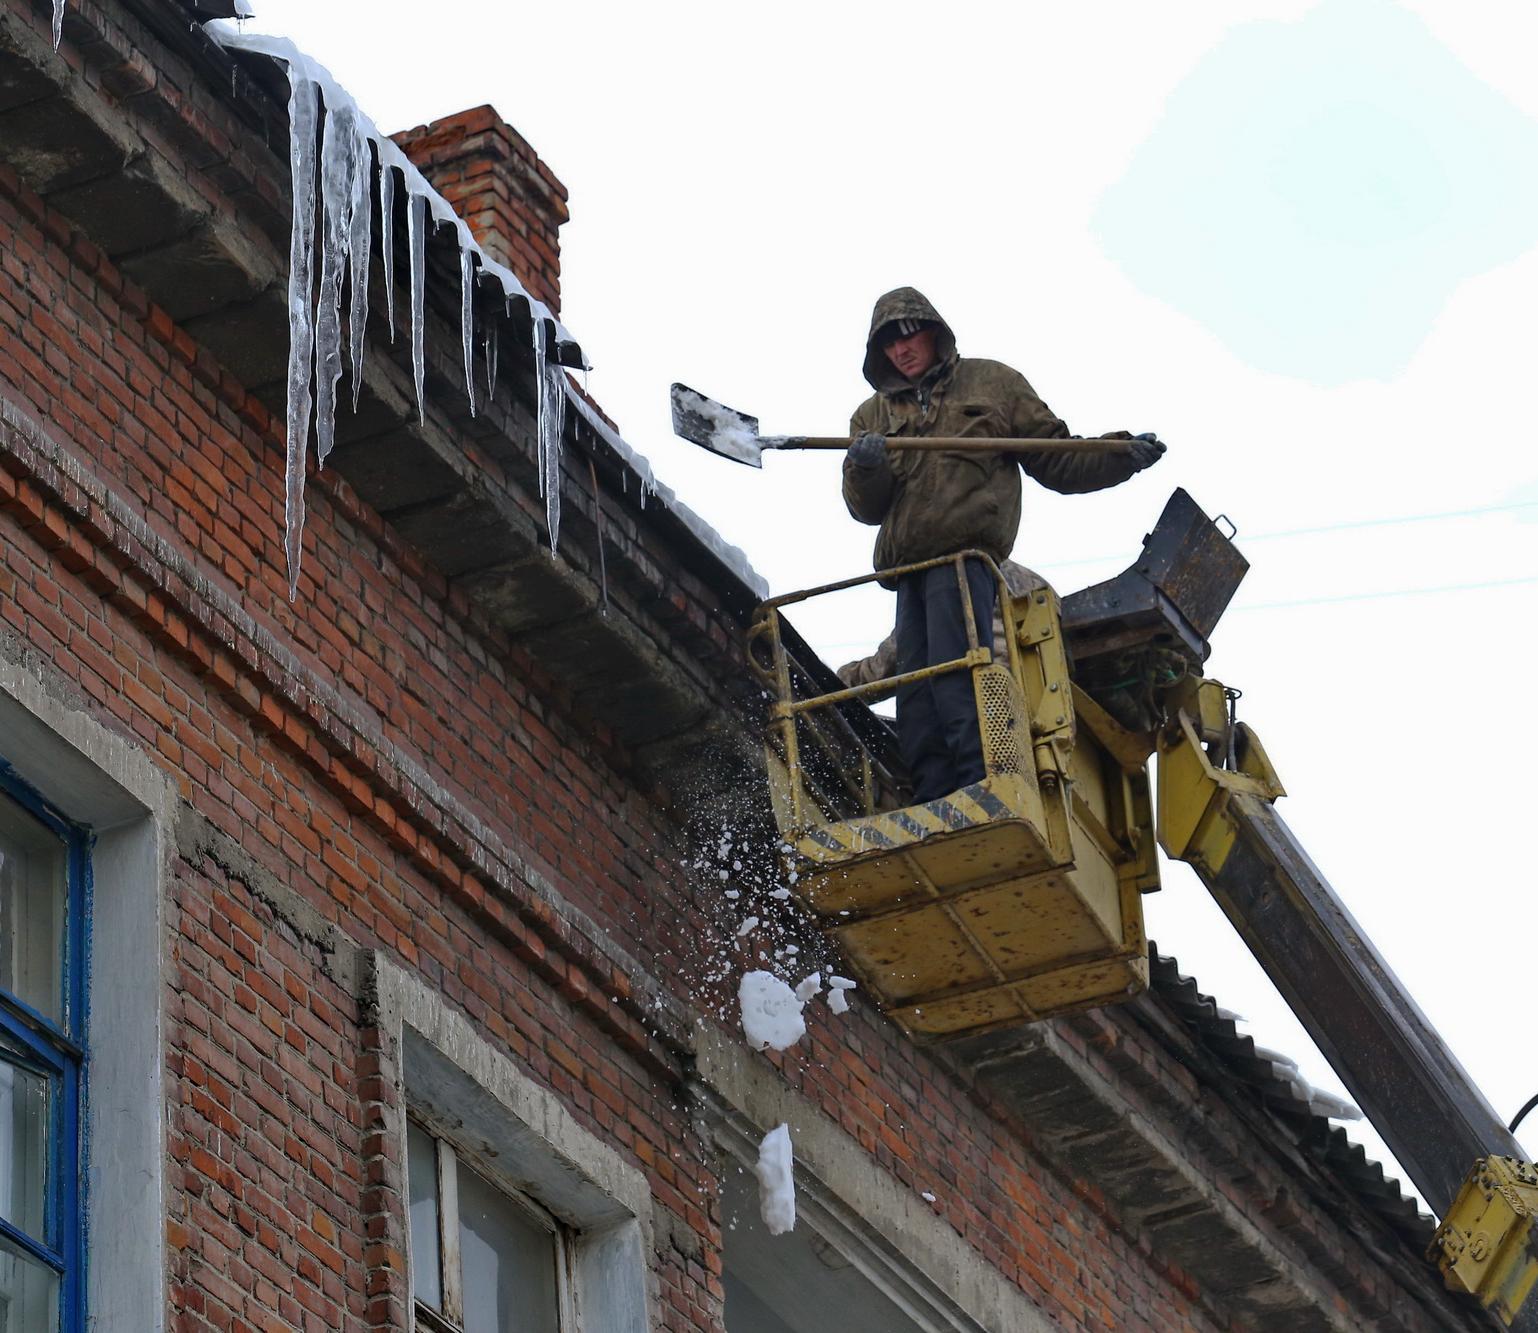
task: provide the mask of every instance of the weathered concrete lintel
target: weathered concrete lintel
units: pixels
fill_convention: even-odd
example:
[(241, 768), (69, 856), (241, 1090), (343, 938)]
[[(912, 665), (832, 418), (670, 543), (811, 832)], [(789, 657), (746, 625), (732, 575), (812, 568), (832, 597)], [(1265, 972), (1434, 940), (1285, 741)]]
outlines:
[(706, 1130), (741, 1163), (756, 1160), (758, 1137), (782, 1122), (790, 1126), (796, 1159), (798, 1208), (882, 1289), (931, 1328), (959, 1333), (1052, 1333), (1056, 1326), (911, 1190), (896, 1181), (829, 1117), (786, 1085), (772, 1065), (711, 1022), (696, 1028), (696, 1095)]

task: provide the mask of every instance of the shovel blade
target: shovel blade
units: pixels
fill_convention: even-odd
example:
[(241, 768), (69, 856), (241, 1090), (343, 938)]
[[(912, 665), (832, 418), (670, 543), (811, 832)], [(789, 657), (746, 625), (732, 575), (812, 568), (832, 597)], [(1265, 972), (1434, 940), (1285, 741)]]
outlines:
[(723, 457), (755, 467), (761, 467), (762, 444), (759, 435), (758, 419), (736, 411), (680, 383), (674, 383), (670, 389), (673, 427), (678, 436)]

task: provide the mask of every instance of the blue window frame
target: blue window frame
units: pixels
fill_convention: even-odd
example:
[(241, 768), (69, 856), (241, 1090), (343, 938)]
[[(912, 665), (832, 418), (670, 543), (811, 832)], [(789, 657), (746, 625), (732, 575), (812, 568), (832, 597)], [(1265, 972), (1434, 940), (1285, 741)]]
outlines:
[(82, 1096), (86, 1039), (91, 835), (61, 816), (0, 760), (0, 1328), (81, 1333), (84, 1327)]

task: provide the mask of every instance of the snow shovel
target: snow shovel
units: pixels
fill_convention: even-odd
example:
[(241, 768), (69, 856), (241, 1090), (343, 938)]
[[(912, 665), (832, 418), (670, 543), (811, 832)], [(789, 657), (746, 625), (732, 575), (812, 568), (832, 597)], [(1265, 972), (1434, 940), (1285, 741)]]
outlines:
[[(729, 408), (682, 384), (671, 385), (672, 420), (676, 435), (730, 460), (761, 469), (764, 450), (813, 449), (847, 449), (853, 441), (850, 437), (761, 436), (758, 419)], [(937, 450), (999, 453), (1126, 452), (1135, 441), (1114, 439), (1082, 439), (950, 437), (905, 438), (889, 437), (888, 448), (911, 450)]]

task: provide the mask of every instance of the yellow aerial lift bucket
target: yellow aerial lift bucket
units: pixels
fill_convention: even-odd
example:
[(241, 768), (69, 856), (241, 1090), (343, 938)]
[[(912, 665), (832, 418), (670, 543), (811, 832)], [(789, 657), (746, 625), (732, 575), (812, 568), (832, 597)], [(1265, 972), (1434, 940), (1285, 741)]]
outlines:
[[(750, 657), (773, 694), (766, 748), (773, 804), (796, 897), (837, 941), (849, 965), (884, 1011), (916, 1037), (947, 1038), (1121, 1001), (1146, 989), (1148, 973), (1140, 894), (1159, 887), (1146, 764), (1152, 745), (1119, 725), (1070, 681), (1055, 595), (1044, 588), (1014, 599), (993, 561), (975, 550), (792, 594), (761, 605), (750, 632)], [(1007, 639), (1007, 659), (996, 662), (967, 609), (969, 649), (961, 659), (853, 688), (823, 690), (780, 612), (787, 606), (871, 581), (953, 563), (960, 581), (967, 558), (985, 562), (997, 580)], [(950, 670), (972, 673), (987, 773), (983, 780), (934, 801), (909, 805), (870, 716), (851, 702)]]

